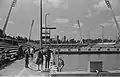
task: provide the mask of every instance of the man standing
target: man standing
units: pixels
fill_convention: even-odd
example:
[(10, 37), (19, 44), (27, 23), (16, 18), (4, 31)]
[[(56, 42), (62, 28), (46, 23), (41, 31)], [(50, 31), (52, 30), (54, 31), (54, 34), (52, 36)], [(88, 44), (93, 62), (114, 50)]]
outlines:
[(25, 55), (25, 67), (28, 68), (29, 60), (29, 49), (27, 49)]
[(49, 65), (51, 57), (51, 54), (53, 51), (49, 49), (49, 47), (46, 48), (45, 57), (46, 61), (45, 62), (45, 68), (48, 68), (49, 70)]
[(19, 60), (21, 57), (22, 46), (20, 44), (18, 48), (18, 54), (17, 52), (18, 58)]

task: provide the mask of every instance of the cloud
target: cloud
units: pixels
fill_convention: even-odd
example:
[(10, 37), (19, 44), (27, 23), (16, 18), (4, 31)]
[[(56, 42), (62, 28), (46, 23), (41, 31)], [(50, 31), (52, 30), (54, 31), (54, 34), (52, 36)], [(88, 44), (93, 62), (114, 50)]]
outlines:
[[(105, 0), (100, 0), (99, 2), (93, 5), (94, 9), (101, 10), (108, 10), (108, 8), (105, 2)], [(118, 0), (109, 0), (111, 4), (112, 7), (115, 8), (116, 8), (117, 4), (118, 4)]]
[[(77, 23), (75, 23), (74, 25), (73, 23), (73, 28), (79, 28), (79, 27)], [(80, 27), (82, 27), (84, 25), (81, 21), (80, 23)]]
[(3, 19), (1, 18), (0, 18), (1, 21)]
[[(57, 35), (61, 35), (59, 34), (63, 33), (65, 32), (61, 30), (61, 31), (56, 32)], [(56, 31), (56, 30), (55, 29), (55, 31)]]
[(40, 0), (33, 0), (33, 1), (35, 5), (40, 6)]
[[(116, 27), (116, 24), (113, 18), (110, 20), (109, 20), (106, 22), (100, 25), (107, 26), (112, 26)], [(120, 25), (120, 16), (116, 16), (116, 19), (119, 25)]]
[(60, 6), (64, 1), (62, 0), (48, 0), (48, 4), (49, 3), (55, 7), (56, 8)]
[(10, 21), (7, 22), (10, 24), (16, 24), (14, 22), (10, 20)]
[(92, 17), (92, 11), (90, 10), (86, 11), (89, 13), (86, 15), (84, 16), (88, 18), (91, 17)]
[[(40, 0), (33, 0), (33, 3), (38, 6), (40, 6)], [(46, 2), (46, 0), (42, 0), (42, 4), (45, 4)]]
[(78, 33), (77, 29), (75, 32), (75, 30), (71, 32), (74, 34)]
[(100, 10), (108, 10), (108, 9), (104, 0), (99, 1), (96, 5), (95, 3), (93, 6), (94, 8)]
[(59, 31), (59, 33), (65, 32), (63, 31)]
[(62, 5), (62, 8), (67, 9), (68, 9), (68, 4), (66, 3)]
[[(116, 16), (116, 19), (119, 25), (120, 25), (120, 16)], [(112, 18), (111, 22), (112, 22), (115, 27), (116, 25), (114, 19)]]
[(112, 21), (111, 23), (107, 22), (100, 25), (105, 26), (109, 26), (113, 25)]
[[(120, 16), (116, 16), (116, 19), (119, 23), (120, 21)], [(112, 20), (113, 21), (114, 21), (113, 17)]]
[[(61, 7), (65, 9), (69, 8), (68, 7), (68, 4), (63, 1), (65, 0), (42, 0), (42, 4), (45, 5), (47, 5), (52, 6), (56, 8)], [(37, 4), (35, 5), (40, 6), (40, 0), (33, 0), (34, 4)]]
[(68, 23), (70, 21), (67, 19), (63, 19), (59, 18), (54, 21), (52, 22), (57, 23)]
[(65, 28), (68, 28), (69, 26), (67, 24), (62, 26)]

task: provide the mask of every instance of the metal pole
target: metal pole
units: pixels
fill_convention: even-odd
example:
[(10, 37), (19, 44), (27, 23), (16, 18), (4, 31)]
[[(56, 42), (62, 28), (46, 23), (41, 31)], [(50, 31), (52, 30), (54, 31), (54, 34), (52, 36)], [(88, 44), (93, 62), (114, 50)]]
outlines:
[(88, 31), (88, 39), (90, 39), (90, 31)]
[[(49, 28), (49, 36), (51, 37), (51, 30)], [(51, 44), (51, 39), (50, 37), (49, 40), (49, 47)]]
[[(58, 71), (59, 73), (59, 65), (58, 67), (59, 61), (59, 51), (58, 46), (56, 50), (57, 50), (57, 61)], [(59, 38), (57, 41), (57, 46), (58, 44), (58, 42)], [(59, 35), (58, 33), (57, 37)]]
[(59, 68), (59, 52), (60, 50), (58, 48), (58, 73), (60, 69)]
[(3, 28), (3, 32), (2, 35), (5, 35), (5, 31), (7, 26), (8, 21), (12, 10), (13, 5), (13, 1), (12, 4), (9, 10), (5, 23)]
[(90, 44), (91, 43), (90, 38), (90, 30), (88, 30), (88, 39), (89, 39), (88, 43)]
[(40, 49), (42, 46), (42, 0), (40, 0)]
[(32, 20), (31, 29), (30, 28), (29, 40), (30, 42), (30, 39), (31, 35), (34, 22), (34, 20)]
[(102, 48), (104, 44), (104, 27), (105, 26), (101, 25), (102, 29)]
[[(47, 32), (46, 28), (47, 26), (47, 16), (50, 14), (48, 13), (46, 14), (45, 15), (45, 32), (46, 34)], [(47, 40), (46, 35), (45, 33), (45, 44), (46, 45)]]

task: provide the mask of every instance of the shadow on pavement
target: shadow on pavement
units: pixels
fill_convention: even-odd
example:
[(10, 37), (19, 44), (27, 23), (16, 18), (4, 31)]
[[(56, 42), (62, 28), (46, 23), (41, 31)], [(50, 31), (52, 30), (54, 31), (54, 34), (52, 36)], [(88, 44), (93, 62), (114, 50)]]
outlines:
[(6, 61), (1, 67), (0, 65), (0, 70), (5, 69), (5, 67), (9, 66), (13, 63), (15, 62), (13, 61)]
[(39, 71), (34, 69), (33, 69), (29, 67), (30, 70), (35, 71)]

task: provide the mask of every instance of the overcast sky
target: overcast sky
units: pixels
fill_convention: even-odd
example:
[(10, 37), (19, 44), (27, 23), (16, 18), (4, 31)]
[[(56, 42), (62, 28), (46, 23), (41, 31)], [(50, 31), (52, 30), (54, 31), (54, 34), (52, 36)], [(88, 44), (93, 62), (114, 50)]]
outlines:
[[(43, 26), (44, 24), (44, 17), (46, 13), (50, 13), (47, 18), (48, 18), (47, 24), (51, 26), (55, 26), (57, 29), (52, 31), (52, 37), (54, 37), (58, 34), (60, 34), (60, 37), (65, 36), (67, 36), (67, 38), (72, 38), (79, 39), (80, 37), (79, 38), (80, 33), (79, 32), (79, 28), (77, 24), (77, 20), (81, 20), (80, 21), (82, 32), (82, 36), (83, 38), (87, 38), (89, 37), (88, 34), (90, 34), (90, 38), (97, 38), (101, 37), (102, 31), (100, 24), (105, 26), (105, 38), (110, 38), (115, 39), (116, 37), (117, 29), (112, 17), (111, 11), (109, 10), (105, 4), (104, 0), (43, 0)], [(6, 31), (7, 34), (13, 36), (19, 35), (22, 36), (28, 37), (29, 35), (30, 26), (33, 19), (34, 21), (35, 19), (34, 27), (33, 25), (33, 30), (31, 38), (34, 39), (39, 39), (39, 25), (40, 18), (39, 20), (40, 8), (40, 0), (17, 0), (16, 6), (12, 9), (11, 15), (9, 21)], [(6, 17), (11, 4), (12, 0), (0, 0), (0, 28), (2, 29), (5, 22)], [(119, 23), (120, 21), (120, 0), (110, 0), (111, 3), (117, 19)]]

